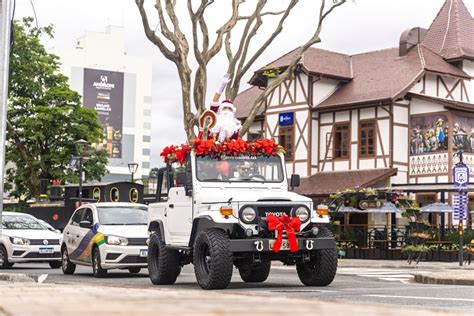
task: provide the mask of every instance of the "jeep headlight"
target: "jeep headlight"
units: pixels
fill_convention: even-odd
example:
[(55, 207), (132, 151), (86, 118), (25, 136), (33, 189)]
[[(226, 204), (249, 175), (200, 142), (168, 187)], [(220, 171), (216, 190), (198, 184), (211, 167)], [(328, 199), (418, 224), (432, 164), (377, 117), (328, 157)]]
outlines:
[(30, 245), (30, 240), (26, 238), (16, 237), (10, 237), (11, 242), (16, 245)]
[(298, 216), (301, 222), (305, 222), (309, 219), (310, 215), (310, 213), (309, 209), (305, 206), (300, 206), (298, 207), (297, 207), (294, 214), (296, 215), (294, 216)]
[(255, 220), (257, 215), (256, 211), (253, 207), (247, 206), (241, 210), (240, 215), (241, 219), (244, 223), (249, 224), (253, 223)]
[(115, 236), (106, 236), (106, 243), (110, 245), (117, 245), (124, 246), (128, 245), (128, 241), (127, 238)]

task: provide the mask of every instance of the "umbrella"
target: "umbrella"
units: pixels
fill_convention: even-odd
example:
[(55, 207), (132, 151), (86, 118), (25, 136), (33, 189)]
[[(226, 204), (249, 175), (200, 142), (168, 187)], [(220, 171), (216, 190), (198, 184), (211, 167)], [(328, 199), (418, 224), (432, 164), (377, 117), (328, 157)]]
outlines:
[(402, 212), (396, 206), (396, 205), (390, 202), (385, 202), (383, 206), (380, 208), (367, 209), (366, 212), (369, 213), (393, 213)]
[(438, 203), (434, 203), (421, 207), (421, 213), (452, 213), (453, 211), (453, 207), (445, 203), (436, 202)]
[(365, 213), (365, 211), (349, 206), (342, 206), (338, 208), (333, 212), (348, 213)]

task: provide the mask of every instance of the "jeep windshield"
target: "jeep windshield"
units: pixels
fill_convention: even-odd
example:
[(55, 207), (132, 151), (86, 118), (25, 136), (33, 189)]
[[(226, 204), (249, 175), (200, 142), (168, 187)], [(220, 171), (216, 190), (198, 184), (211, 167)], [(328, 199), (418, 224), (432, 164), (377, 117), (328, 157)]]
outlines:
[(277, 156), (232, 156), (219, 159), (202, 156), (196, 157), (196, 165), (197, 179), (202, 182), (269, 182), (278, 183), (284, 180), (283, 170), (281, 158)]

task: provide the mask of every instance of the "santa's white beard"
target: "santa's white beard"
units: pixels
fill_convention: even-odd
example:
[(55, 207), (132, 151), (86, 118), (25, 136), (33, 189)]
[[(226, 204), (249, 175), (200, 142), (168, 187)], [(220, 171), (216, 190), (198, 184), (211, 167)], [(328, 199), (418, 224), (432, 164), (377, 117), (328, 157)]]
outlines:
[(228, 111), (219, 113), (217, 115), (217, 121), (215, 126), (211, 129), (211, 133), (218, 134), (218, 139), (221, 143), (228, 138), (232, 137), (235, 133), (239, 131), (242, 126), (240, 120), (236, 119), (233, 112)]

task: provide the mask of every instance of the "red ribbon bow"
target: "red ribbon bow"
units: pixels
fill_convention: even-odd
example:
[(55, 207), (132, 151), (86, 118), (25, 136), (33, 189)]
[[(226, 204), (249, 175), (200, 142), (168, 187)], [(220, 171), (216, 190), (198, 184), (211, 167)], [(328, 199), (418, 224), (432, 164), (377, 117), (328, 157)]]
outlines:
[(267, 215), (268, 231), (278, 230), (278, 235), (277, 239), (272, 248), (273, 252), (278, 253), (281, 247), (282, 242), (283, 232), (285, 230), (287, 234), (288, 240), (290, 247), (290, 252), (298, 252), (298, 244), (295, 233), (300, 230), (301, 222), (298, 216), (289, 218), (291, 217), (284, 215), (277, 217), (273, 214)]

